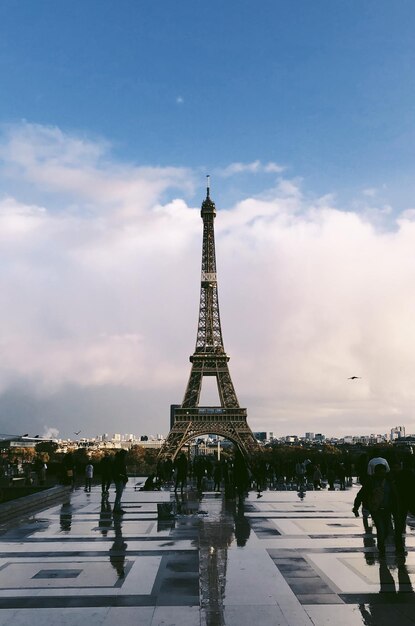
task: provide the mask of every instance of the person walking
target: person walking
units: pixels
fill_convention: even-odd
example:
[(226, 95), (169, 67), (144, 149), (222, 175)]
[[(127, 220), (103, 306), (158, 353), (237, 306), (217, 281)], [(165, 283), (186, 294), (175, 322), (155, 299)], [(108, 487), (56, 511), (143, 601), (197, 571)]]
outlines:
[[(376, 529), (378, 551), (381, 557), (385, 556), (385, 542), (389, 531), (392, 526), (392, 517), (394, 518), (395, 524), (395, 541), (398, 552), (402, 551), (402, 534), (399, 539), (396, 523), (396, 519), (399, 513), (398, 509), (399, 507), (398, 497), (394, 483), (387, 475), (386, 466), (380, 463), (375, 466), (373, 476), (370, 475), (358, 494), (360, 502), (365, 504), (369, 511)], [(353, 510), (356, 516), (358, 503), (356, 497)]]
[(242, 504), (246, 493), (249, 487), (249, 475), (247, 466), (244, 458), (242, 454), (239, 449), (235, 449), (235, 453), (233, 467), (233, 475), (234, 485), (236, 492), (238, 496), (238, 500), (239, 504)]
[(106, 452), (100, 462), (101, 484), (101, 489), (102, 497), (107, 497), (109, 493), (109, 488), (111, 484), (112, 480), (112, 456)]
[(113, 464), (113, 478), (115, 486), (116, 495), (113, 508), (113, 514), (124, 514), (125, 512), (121, 507), (121, 500), (124, 489), (128, 479), (127, 475), (126, 460), (127, 450), (121, 449), (115, 454)]
[(313, 475), (313, 482), (314, 490), (319, 490), (321, 489), (321, 485), (322, 475), (319, 464), (318, 463), (315, 467)]
[(330, 466), (327, 471), (327, 478), (329, 486), (328, 490), (334, 491), (335, 489), (335, 481), (336, 475), (334, 470), (332, 466)]
[(175, 487), (174, 492), (177, 493), (178, 486), (180, 485), (182, 495), (183, 493), (184, 486), (186, 482), (188, 470), (188, 465), (186, 456), (182, 451), (176, 460), (175, 465), (175, 470), (176, 474), (175, 481)]
[(71, 485), (72, 489), (75, 489), (76, 479), (76, 468), (72, 452), (68, 452), (64, 457), (63, 466), (63, 478), (64, 484)]
[(395, 536), (396, 550), (398, 554), (402, 555), (406, 552), (405, 547), (406, 525), (408, 512), (413, 511), (413, 503), (415, 496), (415, 475), (410, 464), (406, 458), (403, 463), (395, 462), (391, 467), (390, 477), (394, 484), (398, 498), (398, 509), (395, 516)]
[(216, 492), (220, 492), (221, 483), (222, 477), (222, 467), (220, 461), (216, 461), (213, 474), (214, 482), (214, 491)]
[(337, 467), (337, 475), (340, 485), (340, 490), (345, 490), (346, 488), (346, 475), (345, 468), (343, 462), (339, 462), (338, 466)]
[(86, 466), (85, 471), (85, 492), (91, 492), (92, 482), (93, 477), (94, 473), (94, 467), (90, 461)]
[(297, 489), (302, 489), (305, 485), (305, 478), (306, 470), (303, 462), (299, 461), (296, 464), (295, 468), (295, 472), (297, 481)]

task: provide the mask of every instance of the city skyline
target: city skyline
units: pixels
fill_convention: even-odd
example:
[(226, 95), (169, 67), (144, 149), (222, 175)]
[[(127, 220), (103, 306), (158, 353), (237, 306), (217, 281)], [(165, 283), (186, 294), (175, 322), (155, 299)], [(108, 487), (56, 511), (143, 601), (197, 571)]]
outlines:
[[(162, 447), (167, 437), (167, 433), (108, 433), (97, 434), (90, 436), (83, 436), (79, 431), (65, 438), (50, 436), (41, 437), (38, 435), (34, 436), (27, 433), (23, 435), (15, 435), (0, 433), (0, 443), (5, 443), (14, 448), (19, 447), (34, 447), (37, 443), (45, 441), (53, 441), (63, 445), (76, 444), (80, 446), (116, 447), (122, 445), (128, 447), (139, 445), (146, 447)], [(271, 431), (258, 431), (253, 433), (256, 439), (261, 444), (280, 443), (295, 444), (313, 443), (313, 445), (326, 444), (341, 445), (345, 444), (352, 445), (371, 445), (389, 443), (397, 443), (401, 445), (411, 445), (415, 437), (415, 433), (407, 433), (405, 426), (395, 426), (385, 433), (367, 433), (358, 435), (350, 433), (341, 437), (336, 437), (328, 433), (307, 432), (303, 433), (288, 433), (276, 435)], [(211, 433), (213, 434), (201, 434), (194, 437), (191, 441), (192, 445), (201, 441), (213, 443), (224, 441), (227, 437)]]
[[(0, 111), (1, 328), (0, 431), (54, 433), (63, 438), (80, 429), (87, 433), (112, 431), (118, 423), (120, 432), (168, 432), (170, 405), (182, 402), (196, 337), (202, 239), (200, 206), (205, 194), (205, 174), (211, 174), (211, 194), (218, 211), (215, 225), (220, 309), (225, 348), (237, 394), (252, 430), (279, 433), (317, 431), (339, 435), (388, 431), (392, 424), (405, 423), (408, 432), (415, 432), (414, 246), (415, 242), (413, 77), (415, 8), (403, 1), (352, 1), (341, 7), (325, 2), (264, 2), (259, 9), (248, 2), (203, 5), (186, 0), (174, 7), (164, 0), (147, 5), (126, 0), (121, 10), (108, 1), (66, 4), (5, 1), (0, 7), (0, 75), (3, 87)], [(214, 397), (207, 388), (206, 403)]]

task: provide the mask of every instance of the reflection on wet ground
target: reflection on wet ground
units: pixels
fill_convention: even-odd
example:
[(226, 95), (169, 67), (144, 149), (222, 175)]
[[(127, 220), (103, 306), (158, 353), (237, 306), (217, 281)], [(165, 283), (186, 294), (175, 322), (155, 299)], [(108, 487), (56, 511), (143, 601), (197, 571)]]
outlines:
[(60, 524), (61, 530), (69, 532), (71, 530), (72, 516), (72, 507), (70, 502), (63, 502), (60, 512)]
[(227, 551), (234, 537), (234, 518), (224, 499), (217, 498), (216, 495), (207, 502), (208, 498), (204, 499), (202, 503), (208, 511), (208, 515), (199, 521), (199, 558), (201, 606), (206, 612), (208, 626), (224, 624), (223, 605), (223, 599), (225, 594), (227, 559)]
[[(113, 516), (112, 509), (114, 494), (102, 500), (99, 488), (89, 494), (76, 490), (68, 502), (0, 528), (2, 547), (0, 563), (0, 624), (26, 624), (40, 618), (44, 626), (63, 621), (74, 626), (88, 619), (95, 624), (133, 623), (154, 626), (164, 624), (186, 626), (242, 626), (255, 623), (271, 626), (278, 624), (389, 625), (394, 620), (401, 625), (415, 624), (415, 525), (411, 518), (406, 540), (407, 556), (396, 555), (393, 542), (387, 544), (386, 558), (380, 559), (376, 547), (375, 532), (353, 516), (351, 508), (357, 487), (341, 492), (264, 492), (259, 500), (254, 492), (241, 503), (216, 493), (199, 493), (190, 489), (178, 498), (168, 491), (141, 492), (127, 486), (123, 499), (124, 515)], [(163, 510), (166, 519), (157, 516)]]

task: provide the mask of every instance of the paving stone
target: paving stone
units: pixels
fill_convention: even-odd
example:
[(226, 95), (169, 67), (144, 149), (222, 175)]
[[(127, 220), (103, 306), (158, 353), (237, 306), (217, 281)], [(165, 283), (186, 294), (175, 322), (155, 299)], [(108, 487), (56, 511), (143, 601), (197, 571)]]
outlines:
[(259, 502), (253, 492), (242, 507), (215, 494), (206, 494), (201, 501), (184, 499), (183, 514), (165, 523), (157, 519), (157, 505), (174, 499), (169, 492), (138, 492), (129, 483), (123, 496), (124, 516), (113, 517), (111, 509), (115, 494), (112, 489), (108, 505), (101, 502), (100, 488), (93, 488), (90, 494), (77, 489), (66, 502), (0, 525), (0, 626), (21, 626), (34, 623), (82, 626), (84, 622), (107, 626), (131, 623), (140, 626), (241, 626), (254, 624), (270, 626), (306, 626), (375, 624), (381, 626), (395, 622), (401, 626), (415, 623), (415, 532), (409, 528), (406, 541), (408, 556), (397, 560), (393, 544), (388, 545), (387, 560), (379, 561), (375, 546), (375, 532), (368, 537), (350, 510), (358, 487), (341, 492), (306, 492), (303, 502), (299, 503), (296, 491), (265, 491)]

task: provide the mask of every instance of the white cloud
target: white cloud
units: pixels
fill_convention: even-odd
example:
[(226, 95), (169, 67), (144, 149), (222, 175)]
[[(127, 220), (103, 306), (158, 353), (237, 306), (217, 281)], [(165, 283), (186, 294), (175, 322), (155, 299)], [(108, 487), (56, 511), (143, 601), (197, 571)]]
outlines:
[(411, 208), (404, 210), (400, 215), (399, 219), (400, 221), (403, 220), (415, 221), (415, 208)]
[(64, 194), (76, 200), (76, 204), (84, 209), (106, 211), (117, 208), (117, 212), (130, 216), (145, 212), (157, 202), (164, 191), (170, 187), (190, 191), (194, 188), (191, 171), (181, 168), (139, 167), (128, 164), (119, 164), (110, 157), (109, 144), (103, 141), (94, 141), (65, 134), (59, 128), (26, 124), (5, 129), (5, 139), (0, 147), (0, 158), (3, 162), (3, 175), (31, 184), (44, 192)]
[(285, 168), (275, 163), (271, 162), (263, 164), (258, 160), (248, 163), (237, 162), (229, 164), (227, 167), (216, 171), (217, 174), (226, 178), (239, 174), (246, 173), (252, 174), (265, 173), (274, 173), (278, 174), (283, 172)]
[[(189, 372), (188, 356), (194, 349), (198, 308), (202, 227), (199, 210), (189, 207), (183, 197), (194, 187), (193, 173), (175, 168), (140, 168), (114, 161), (105, 142), (84, 141), (55, 129), (26, 126), (9, 130), (0, 148), (2, 185), (7, 194), (0, 201), (1, 328), (0, 401), (14, 385), (23, 384), (41, 399), (71, 385), (71, 389), (96, 389), (99, 395), (111, 387), (136, 391), (146, 402), (139, 415), (119, 399), (116, 419), (122, 422), (125, 414), (136, 415), (119, 429), (135, 433), (137, 420), (146, 420), (153, 404), (157, 409), (151, 430), (165, 432), (169, 405), (182, 399)], [(283, 434), (308, 430), (327, 433), (382, 432), (399, 422), (414, 432), (415, 334), (413, 323), (415, 311), (415, 224), (412, 213), (403, 213), (391, 231), (379, 231), (363, 213), (336, 209), (331, 195), (309, 203), (299, 180), (280, 179), (274, 189), (223, 210), (217, 197), (216, 239), (222, 324), (226, 350), (231, 355), (230, 368), (241, 404), (248, 407), (250, 426)], [(92, 434), (101, 431), (99, 414), (92, 411), (83, 430)], [(353, 374), (363, 377), (353, 385), (346, 379)], [(173, 186), (177, 197), (167, 200)]]
[(366, 196), (372, 198), (376, 196), (378, 192), (379, 191), (375, 188), (365, 188), (367, 189), (363, 189), (362, 193)]
[(282, 166), (272, 162), (268, 162), (267, 164), (264, 164), (263, 169), (265, 173), (282, 173), (285, 169), (286, 168)]

